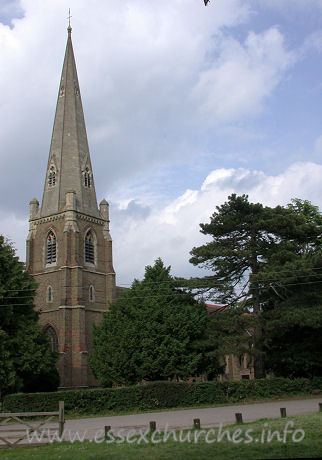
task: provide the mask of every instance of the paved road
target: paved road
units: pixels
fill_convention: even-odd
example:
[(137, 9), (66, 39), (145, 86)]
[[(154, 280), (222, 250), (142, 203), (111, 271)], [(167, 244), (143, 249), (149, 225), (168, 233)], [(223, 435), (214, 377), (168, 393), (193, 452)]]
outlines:
[[(74, 441), (87, 439), (92, 440), (102, 438), (105, 426), (111, 426), (115, 435), (123, 428), (122, 436), (125, 436), (131, 430), (135, 430), (136, 435), (141, 431), (146, 432), (150, 421), (156, 421), (157, 429), (164, 431), (167, 425), (167, 431), (174, 429), (192, 428), (194, 418), (199, 418), (201, 423), (201, 428), (209, 428), (221, 425), (235, 424), (235, 413), (242, 413), (244, 422), (254, 421), (265, 418), (280, 418), (280, 408), (285, 407), (287, 412), (287, 416), (292, 416), (317, 412), (319, 408), (319, 403), (322, 402), (322, 397), (317, 398), (298, 400), (285, 400), (261, 403), (195, 409), (157, 412), (131, 415), (90, 418), (85, 418), (66, 421), (64, 440), (69, 441), (75, 437), (77, 431), (79, 437)], [(32, 443), (42, 442), (48, 442), (48, 437), (45, 436), (42, 440), (33, 438)], [(7, 429), (21, 429), (21, 425), (11, 424)], [(51, 426), (53, 431), (57, 431), (57, 422), (45, 426)], [(10, 434), (2, 431), (1, 435), (6, 437)], [(27, 439), (23, 439), (22, 444), (28, 445)], [(0, 448), (4, 443), (0, 437)]]
[(149, 426), (149, 421), (156, 421), (157, 429), (164, 430), (168, 423), (168, 429), (192, 428), (193, 418), (200, 418), (201, 428), (207, 428), (217, 426), (221, 424), (226, 425), (235, 423), (235, 413), (242, 413), (244, 422), (254, 421), (265, 418), (280, 418), (280, 408), (285, 407), (287, 412), (287, 416), (292, 416), (317, 412), (319, 408), (319, 402), (322, 402), (321, 396), (320, 398), (297, 400), (285, 400), (270, 402), (207, 408), (138, 414), (121, 416), (113, 416), (93, 418), (86, 418), (67, 421), (65, 425), (66, 430), (73, 432), (77, 430), (83, 435), (86, 429), (85, 439), (94, 439), (96, 433), (100, 430), (104, 429), (104, 426), (111, 426), (115, 434), (122, 428), (125, 429), (125, 433), (131, 429), (135, 429), (137, 433), (141, 429), (145, 429)]

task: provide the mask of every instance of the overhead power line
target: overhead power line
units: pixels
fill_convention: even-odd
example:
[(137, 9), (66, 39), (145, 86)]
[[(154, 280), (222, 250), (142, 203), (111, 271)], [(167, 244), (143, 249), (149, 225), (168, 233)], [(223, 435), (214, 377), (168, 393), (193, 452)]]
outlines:
[[(291, 269), (284, 269), (276, 271), (271, 271), (268, 273), (279, 275), (275, 278), (259, 278), (255, 281), (261, 282), (262, 281), (276, 280), (280, 280), (279, 276), (288, 273), (292, 274), (305, 271), (317, 271), (322, 270), (322, 267), (313, 267), (307, 268), (303, 267), (305, 268), (295, 270)], [(156, 285), (165, 284), (180, 284), (181, 279), (172, 278), (174, 280), (160, 281), (149, 281), (149, 284), (158, 284)], [(197, 280), (200, 282), (203, 281), (209, 281), (214, 280), (216, 275), (210, 275), (205, 277), (199, 278), (193, 278), (185, 280), (181, 280), (188, 283)], [(4, 289), (5, 293), (12, 292), (37, 292), (37, 289)], [(118, 283), (117, 285), (118, 287), (127, 286), (132, 286), (133, 282), (131, 283)], [(303, 273), (303, 275), (299, 275), (299, 277), (307, 277), (316, 276), (313, 274), (307, 274)], [(213, 283), (218, 286), (222, 284), (221, 282)], [(182, 282), (182, 286), (177, 287), (187, 287)], [(136, 280), (140, 283), (145, 280)], [(54, 291), (59, 289), (57, 288), (52, 288)], [(82, 289), (87, 289), (87, 287), (83, 287)], [(100, 291), (94, 290), (98, 293)], [(0, 287), (0, 293), (1, 291), (1, 285)], [(1, 299), (1, 293), (0, 296)]]
[[(184, 292), (186, 291), (183, 291), (179, 292), (172, 292), (168, 294), (163, 294), (159, 292), (159, 294), (157, 295), (153, 295), (135, 296), (131, 295), (131, 300), (140, 299), (153, 298), (157, 299), (163, 296), (165, 298), (169, 296), (180, 296), (189, 295), (189, 293)], [(288, 283), (284, 284), (278, 283), (278, 288), (292, 286), (315, 284), (322, 283), (322, 279), (317, 281), (311, 281), (300, 283)], [(9, 307), (22, 306), (26, 306), (26, 304), (17, 304), (14, 303), (10, 304), (0, 304), (0, 307)], [(261, 290), (262, 288), (261, 287), (257, 288), (248, 287), (248, 293), (249, 291), (258, 290), (256, 289)], [(192, 293), (193, 297), (200, 294), (194, 294)], [(244, 295), (241, 295), (240, 298), (244, 297)], [(271, 284), (267, 287), (272, 287)], [(2, 299), (5, 300), (9, 300), (7, 299)], [(247, 295), (247, 293), (244, 294)]]
[[(174, 280), (160, 281), (138, 281), (139, 283), (146, 282), (147, 285), (171, 285), (176, 288), (189, 289), (187, 288), (194, 289), (202, 288), (201, 283), (212, 282), (213, 287), (220, 287), (226, 280), (218, 281), (220, 280), (215, 281), (215, 276), (211, 276), (213, 277), (208, 277), (195, 279), (183, 280), (181, 281), (187, 281), (180, 283), (180, 280), (172, 279)], [(280, 275), (289, 273), (291, 274), (288, 276), (294, 275), (294, 273), (303, 272), (304, 268), (303, 270), (289, 270), (270, 272), (270, 273), (279, 275), (275, 277), (256, 278), (255, 282), (262, 283), (276, 281), (281, 281)], [(319, 276), (319, 273), (305, 273), (296, 275), (299, 278), (308, 278), (312, 277)], [(34, 295), (26, 296), (8, 296), (0, 294), (0, 298), (31, 298), (35, 297)], [(122, 284), (118, 283), (117, 287), (128, 286), (132, 286), (134, 283), (126, 283)], [(20, 290), (21, 293), (30, 292), (35, 292), (35, 290), (28, 289), (30, 290)], [(5, 290), (4, 294), (11, 292), (20, 292), (17, 290)], [(322, 270), (322, 267), (317, 268), (307, 269), (308, 271), (315, 270)], [(51, 286), (53, 291), (55, 292), (60, 290), (60, 288), (54, 288)], [(87, 290), (89, 287), (82, 287), (81, 290)], [(104, 292), (103, 290), (99, 290), (95, 289), (95, 292)], [(72, 286), (65, 286), (62, 288), (67, 289)], [(250, 275), (245, 275), (244, 279)], [(190, 282), (193, 286), (188, 286)], [(193, 283), (197, 283), (194, 288)], [(205, 288), (210, 286), (206, 285)]]

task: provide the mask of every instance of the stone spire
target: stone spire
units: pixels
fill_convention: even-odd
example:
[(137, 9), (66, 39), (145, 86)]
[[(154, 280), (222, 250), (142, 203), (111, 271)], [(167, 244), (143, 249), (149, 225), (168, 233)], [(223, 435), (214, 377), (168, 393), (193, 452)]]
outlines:
[(53, 130), (42, 202), (40, 217), (45, 217), (64, 211), (66, 204), (66, 192), (73, 192), (75, 196), (76, 211), (96, 217), (100, 216), (97, 204), (94, 182), (83, 111), (71, 36), (72, 28), (68, 25), (68, 36), (58, 96)]

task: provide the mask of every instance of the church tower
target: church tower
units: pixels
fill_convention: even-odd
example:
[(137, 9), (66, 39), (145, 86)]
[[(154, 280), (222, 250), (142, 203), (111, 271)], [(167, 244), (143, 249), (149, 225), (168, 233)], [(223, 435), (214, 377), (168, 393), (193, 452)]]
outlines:
[(36, 198), (30, 201), (30, 226), (27, 242), (27, 254), (26, 261), (27, 269), (38, 284), (37, 295), (35, 301), (36, 308), (40, 311), (40, 322), (49, 338), (52, 350), (59, 351), (58, 367), (61, 388), (96, 386), (97, 383), (87, 365), (87, 355), (91, 348), (91, 337), (93, 324), (98, 324), (111, 301), (115, 298), (115, 274), (112, 261), (112, 242), (109, 230), (109, 205), (104, 199), (98, 208), (79, 85), (71, 37), (71, 28), (69, 25), (67, 42), (59, 90), (41, 208)]

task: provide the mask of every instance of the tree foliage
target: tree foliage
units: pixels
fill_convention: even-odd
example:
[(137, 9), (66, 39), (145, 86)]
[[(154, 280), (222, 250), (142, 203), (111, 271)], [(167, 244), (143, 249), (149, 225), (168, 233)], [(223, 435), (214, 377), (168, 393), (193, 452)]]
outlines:
[(221, 363), (227, 355), (233, 354), (241, 358), (246, 353), (251, 356), (251, 349), (253, 342), (253, 331), (257, 324), (257, 319), (252, 315), (248, 311), (244, 306), (239, 306), (235, 308), (224, 307), (209, 313), (207, 330), (208, 344), (207, 349), (209, 350), (208, 354)]
[(318, 348), (321, 323), (321, 215), (318, 209), (309, 202), (296, 199), (286, 207), (278, 206), (274, 208), (266, 207), (259, 203), (250, 203), (246, 195), (238, 196), (234, 194), (210, 217), (210, 223), (200, 224), (202, 234), (211, 236), (211, 241), (191, 251), (191, 262), (211, 270), (215, 273), (203, 279), (193, 280), (190, 284), (217, 302), (234, 307), (247, 305), (256, 318), (257, 324), (254, 328), (255, 376), (259, 377), (263, 375), (263, 351), (265, 351), (267, 369), (272, 370), (279, 375), (315, 375), (319, 366)]
[(162, 380), (170, 378), (184, 378), (198, 374), (204, 371), (208, 364), (202, 341), (207, 324), (207, 315), (205, 307), (196, 302), (191, 295), (176, 288), (176, 282), (170, 275), (170, 267), (166, 268), (161, 260), (156, 259), (154, 266), (146, 266), (145, 275), (142, 281), (135, 280), (130, 289), (124, 290), (105, 315), (102, 323), (94, 328), (93, 341), (93, 352), (89, 358), (90, 366), (102, 385), (107, 386), (114, 384), (131, 384), (146, 380)]
[(310, 377), (322, 375), (322, 360), (321, 356), (322, 340), (322, 253), (321, 242), (322, 218), (318, 208), (309, 202), (297, 199), (287, 206), (297, 215), (300, 220), (293, 237), (281, 244), (281, 250), (272, 256), (261, 275), (261, 281), (263, 288), (263, 316), (264, 338), (266, 368), (279, 376), (297, 377), (301, 376)]
[(226, 305), (236, 305), (239, 300), (249, 298), (249, 302), (255, 310), (259, 310), (258, 289), (256, 281), (252, 282), (252, 277), (260, 272), (263, 265), (275, 250), (280, 240), (278, 232), (280, 228), (292, 225), (289, 219), (291, 212), (279, 206), (273, 209), (258, 203), (250, 203), (246, 195), (238, 196), (234, 194), (229, 197), (227, 202), (220, 206), (216, 207), (217, 211), (210, 217), (210, 223), (200, 223), (202, 234), (211, 235), (211, 241), (199, 247), (194, 247), (191, 252), (190, 263), (212, 270), (215, 275), (204, 278), (200, 284), (201, 288), (209, 293), (211, 298), (215, 298), (216, 302)]
[(55, 365), (56, 357), (51, 353), (47, 340), (38, 324), (38, 313), (34, 310), (33, 301), (36, 288), (36, 284), (29, 274), (24, 270), (24, 264), (19, 261), (15, 254), (14, 248), (0, 234), (0, 363), (0, 397), (9, 392), (20, 391), (49, 391), (57, 388), (59, 381), (58, 375)]
[[(206, 235), (211, 235), (212, 239), (209, 243), (192, 249), (190, 262), (196, 265), (200, 265), (214, 272), (214, 276), (206, 278), (206, 289), (216, 301), (225, 305), (236, 306), (240, 299), (252, 306), (254, 312), (257, 316), (260, 311), (260, 298), (258, 284), (254, 277), (258, 274), (277, 242), (273, 222), (285, 217), (285, 211), (280, 206), (273, 211), (259, 203), (254, 204), (249, 202), (246, 195), (238, 196), (234, 194), (229, 197), (228, 202), (216, 207), (217, 211), (211, 216), (210, 223), (200, 224), (201, 232)], [(261, 352), (262, 340), (262, 328), (258, 324), (254, 331), (256, 349), (260, 351), (256, 358), (255, 365), (255, 374), (257, 378), (263, 377), (263, 361)]]

